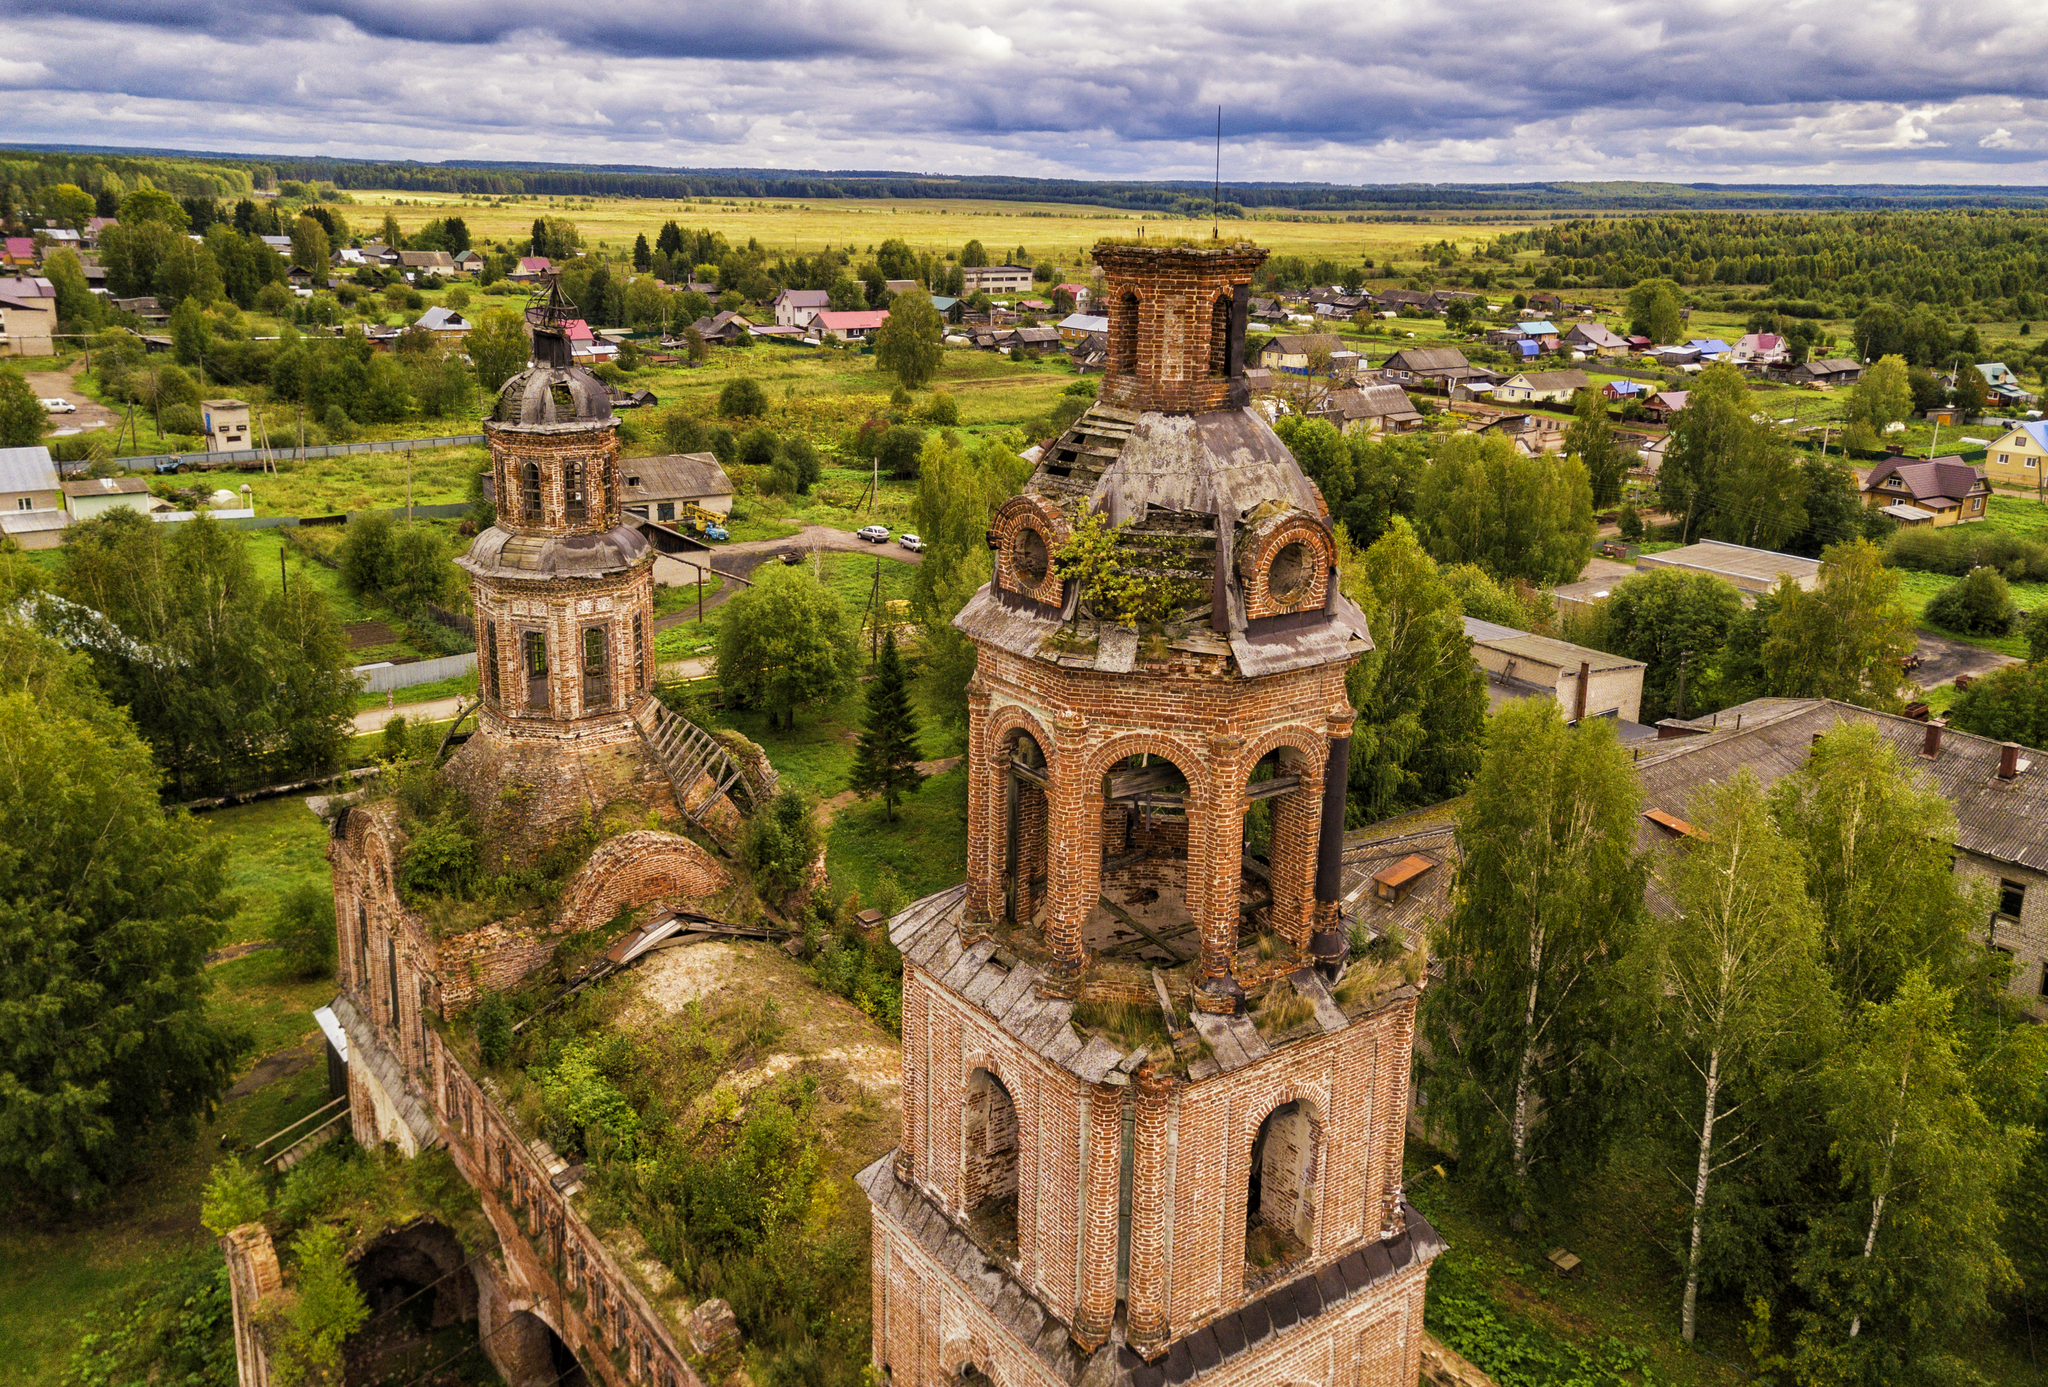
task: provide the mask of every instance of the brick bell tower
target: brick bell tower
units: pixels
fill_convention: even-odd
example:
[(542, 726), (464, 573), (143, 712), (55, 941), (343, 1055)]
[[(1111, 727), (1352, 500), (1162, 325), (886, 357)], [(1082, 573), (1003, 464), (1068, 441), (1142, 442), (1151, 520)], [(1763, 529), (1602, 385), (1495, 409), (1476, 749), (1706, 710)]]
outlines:
[[(1342, 821), (1351, 722), (1344, 674), (1372, 644), (1362, 614), (1338, 592), (1334, 539), (1322, 498), (1263, 419), (1244, 404), (1244, 307), (1262, 251), (1250, 246), (1102, 245), (1095, 251), (1108, 283), (1110, 358), (1099, 401), (1047, 449), (1027, 486), (992, 518), (993, 576), (955, 619), (979, 650), (970, 696), (968, 881), (904, 909), (889, 926), (904, 959), (902, 1145), (859, 1177), (874, 1206), (875, 1362), (901, 1387), (1175, 1387), (1195, 1377), (1246, 1387), (1389, 1387), (1417, 1380), (1425, 1272), (1443, 1242), (1401, 1196), (1401, 1168), (1418, 970), (1349, 958)], [(1057, 558), (1086, 513), (1114, 525), (1120, 570), (1144, 593), (1135, 610), (1107, 584), (1085, 590)]]
[(536, 847), (563, 822), (620, 800), (646, 801), (667, 795), (665, 774), (647, 755), (636, 723), (653, 697), (653, 551), (647, 539), (622, 516), (618, 427), (605, 386), (572, 359), (565, 327), (574, 310), (550, 279), (526, 310), (534, 347), (534, 363), (505, 382), (486, 421), (498, 518), (457, 562), (470, 574), (478, 643), (479, 728), (445, 768), (480, 813), (505, 826), (506, 842)]

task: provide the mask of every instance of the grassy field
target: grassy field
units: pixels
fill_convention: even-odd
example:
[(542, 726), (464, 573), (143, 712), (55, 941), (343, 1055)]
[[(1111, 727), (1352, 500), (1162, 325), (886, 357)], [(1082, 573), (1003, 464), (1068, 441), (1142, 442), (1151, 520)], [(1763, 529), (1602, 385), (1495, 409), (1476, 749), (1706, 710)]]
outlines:
[[(844, 199), (801, 203), (713, 199), (691, 200), (461, 196), (392, 191), (357, 191), (354, 206), (340, 208), (354, 230), (373, 235), (387, 206), (408, 235), (429, 220), (453, 214), (462, 216), (473, 238), (524, 240), (537, 216), (559, 216), (575, 223), (589, 246), (629, 247), (638, 233), (652, 241), (664, 222), (719, 231), (735, 246), (756, 239), (772, 253), (813, 253), (829, 247), (850, 247), (862, 255), (888, 238), (902, 239), (915, 250), (956, 251), (970, 239), (981, 240), (995, 259), (1022, 245), (1032, 257), (1072, 265), (1098, 238), (1133, 236), (1142, 220), (1148, 236), (1209, 238), (1212, 224), (1122, 210), (1056, 203), (915, 199)], [(1278, 253), (1383, 259), (1409, 256), (1445, 238), (1467, 249), (1529, 223), (1472, 224), (1453, 213), (1425, 222), (1347, 222), (1341, 217), (1262, 216), (1223, 223), (1224, 236), (1245, 236)]]
[[(9, 1382), (28, 1387), (58, 1387), (83, 1334), (106, 1327), (114, 1316), (165, 1284), (219, 1267), (214, 1241), (197, 1223), (201, 1189), (224, 1144), (255, 1143), (326, 1102), (326, 1065), (316, 1059), (302, 1069), (230, 1098), (191, 1140), (163, 1139), (150, 1148), (139, 1176), (101, 1207), (0, 1227), (0, 1361), (8, 1364)], [(228, 845), (231, 885), (240, 907), (227, 932), (237, 942), (263, 937), (279, 895), (298, 881), (327, 882), (324, 826), (295, 797), (206, 814), (201, 821)], [(250, 1061), (295, 1047), (316, 1032), (309, 1012), (334, 994), (332, 978), (307, 981), (283, 975), (276, 952), (260, 952), (214, 966), (212, 1007), (251, 1033)]]
[[(861, 622), (869, 604), (878, 564), (884, 601), (908, 600), (915, 572), (912, 565), (860, 553), (824, 552), (805, 562), (816, 571), (825, 589), (840, 598), (852, 622)], [(702, 624), (692, 620), (658, 633), (654, 649), (659, 660), (673, 661), (707, 653), (714, 648), (722, 617), (729, 608), (725, 604), (707, 611)], [(672, 590), (694, 597), (694, 586)], [(690, 601), (685, 601), (683, 609), (690, 609)]]
[[(1949, 638), (2023, 659), (2028, 655), (2027, 641), (2017, 634), (1999, 637), (1972, 636), (1946, 630), (1925, 621), (1924, 614), (1927, 604), (1943, 589), (1960, 580), (1946, 575), (1899, 570), (1901, 600), (1916, 622)], [(2020, 610), (2029, 610), (2048, 603), (2048, 582), (2021, 582), (2010, 584), (2014, 603)]]

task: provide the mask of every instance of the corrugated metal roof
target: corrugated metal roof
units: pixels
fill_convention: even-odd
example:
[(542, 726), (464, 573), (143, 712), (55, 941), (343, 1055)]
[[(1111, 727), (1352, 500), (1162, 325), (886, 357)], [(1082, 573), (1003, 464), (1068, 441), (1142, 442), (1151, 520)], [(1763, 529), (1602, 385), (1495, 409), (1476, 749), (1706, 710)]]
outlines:
[(1644, 662), (1610, 654), (1541, 635), (1517, 633), (1509, 637), (1486, 640), (1474, 643), (1519, 659), (1575, 672), (1581, 662), (1587, 663), (1593, 672), (1647, 667)]
[(0, 492), (55, 491), (59, 486), (59, 477), (46, 446), (0, 448)]
[(662, 455), (620, 460), (619, 467), (622, 483), (622, 496), (629, 501), (733, 495), (732, 483), (715, 457), (710, 453)]

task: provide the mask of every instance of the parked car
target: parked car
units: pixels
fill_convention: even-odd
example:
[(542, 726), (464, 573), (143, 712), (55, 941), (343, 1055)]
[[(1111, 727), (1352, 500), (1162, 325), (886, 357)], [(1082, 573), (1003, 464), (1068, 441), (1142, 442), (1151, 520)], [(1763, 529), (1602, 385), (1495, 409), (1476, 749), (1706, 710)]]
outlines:
[(77, 412), (76, 406), (62, 398), (49, 398), (39, 401), (46, 413), (55, 414), (71, 414)]
[(857, 531), (858, 537), (868, 542), (877, 544), (886, 543), (890, 536), (890, 531), (886, 526), (872, 524), (863, 527)]
[(729, 538), (729, 533), (725, 527), (714, 523), (706, 526), (702, 532), (704, 539), (723, 541)]
[(906, 532), (898, 537), (898, 543), (906, 549), (915, 552), (921, 551), (925, 547), (920, 537), (913, 533)]
[(804, 555), (800, 550), (791, 549), (780, 553), (779, 557), (782, 563), (787, 566), (793, 566), (802, 563)]

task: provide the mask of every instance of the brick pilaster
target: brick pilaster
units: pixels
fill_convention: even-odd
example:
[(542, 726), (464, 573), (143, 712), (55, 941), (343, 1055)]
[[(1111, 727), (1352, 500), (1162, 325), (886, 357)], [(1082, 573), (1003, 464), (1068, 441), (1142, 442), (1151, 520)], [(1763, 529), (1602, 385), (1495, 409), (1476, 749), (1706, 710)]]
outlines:
[(1137, 1075), (1129, 1271), (1126, 1294), (1127, 1314), (1127, 1340), (1135, 1351), (1153, 1360), (1166, 1350), (1170, 1329), (1166, 1300), (1166, 1267), (1168, 1192), (1167, 1133), (1176, 1080), (1146, 1064)]
[(963, 935), (982, 932), (971, 928), (990, 924), (1001, 911), (1000, 863), (1002, 852), (998, 837), (1005, 829), (1000, 813), (1004, 777), (994, 761), (1002, 748), (991, 748), (988, 727), (991, 699), (986, 685), (977, 677), (968, 688), (968, 744), (966, 760), (969, 771), (967, 844), (967, 871), (968, 891), (966, 920), (970, 928)]
[(1107, 1339), (1115, 1311), (1118, 1240), (1123, 1088), (1100, 1084), (1087, 1090), (1087, 1147), (1083, 1178), (1080, 1300), (1071, 1329), (1075, 1340), (1091, 1351)]

